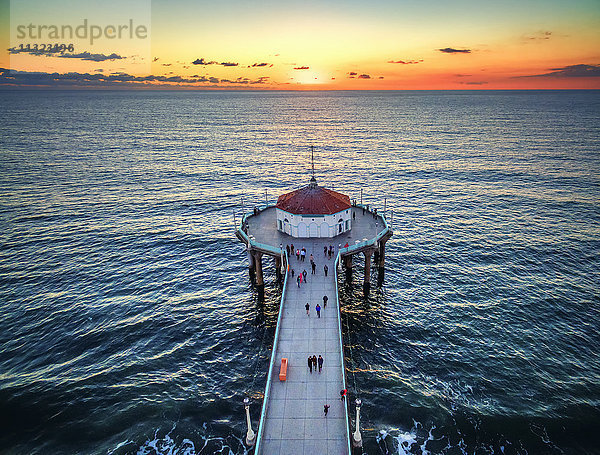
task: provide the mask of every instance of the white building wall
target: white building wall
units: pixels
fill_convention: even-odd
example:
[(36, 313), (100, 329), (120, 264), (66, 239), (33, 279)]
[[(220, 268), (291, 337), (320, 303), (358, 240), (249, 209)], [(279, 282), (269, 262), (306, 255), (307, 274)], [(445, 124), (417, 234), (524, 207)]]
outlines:
[(296, 238), (307, 238), (311, 237), (326, 238), (334, 237), (351, 229), (352, 225), (352, 208), (344, 210), (332, 215), (295, 215), (277, 208), (276, 210), (277, 218), (277, 229)]

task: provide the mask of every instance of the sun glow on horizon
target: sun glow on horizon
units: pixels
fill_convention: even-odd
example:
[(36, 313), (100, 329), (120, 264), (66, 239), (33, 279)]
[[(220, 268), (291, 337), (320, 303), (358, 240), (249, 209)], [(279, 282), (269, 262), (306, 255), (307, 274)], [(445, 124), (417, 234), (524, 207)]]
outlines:
[[(101, 46), (81, 46), (69, 56), (26, 51), (2, 55), (2, 67), (12, 70), (12, 77), (6, 71), (0, 75), (2, 85), (112, 86), (184, 88), (321, 89), (362, 90), (385, 89), (475, 89), (548, 88), (600, 88), (600, 5), (586, 0), (575, 0), (567, 4), (551, 0), (540, 10), (535, 2), (483, 4), (468, 0), (461, 0), (462, 11), (438, 0), (429, 5), (411, 4), (402, 5), (382, 0), (373, 5), (336, 0), (329, 4), (283, 2), (251, 6), (238, 0), (223, 4), (197, 4), (187, 0), (175, 0), (171, 2), (153, 1), (151, 11), (140, 10), (138, 15), (151, 17), (150, 51), (137, 51), (129, 41), (104, 40)], [(114, 18), (105, 7), (101, 14), (89, 20), (109, 24)], [(46, 5), (47, 22), (63, 20)], [(10, 23), (2, 22), (5, 41), (8, 32), (13, 32)], [(21, 0), (34, 10), (41, 0)], [(76, 7), (67, 17), (72, 21), (80, 21)]]

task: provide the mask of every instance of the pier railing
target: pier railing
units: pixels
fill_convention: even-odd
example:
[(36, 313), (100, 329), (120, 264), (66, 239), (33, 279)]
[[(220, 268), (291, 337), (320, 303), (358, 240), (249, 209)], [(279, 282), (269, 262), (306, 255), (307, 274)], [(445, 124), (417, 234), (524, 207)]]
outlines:
[[(259, 242), (249, 236), (243, 229), (249, 216), (256, 215), (252, 211), (243, 215), (240, 227), (237, 228), (237, 232), (245, 241), (249, 248), (251, 246), (257, 249), (262, 250), (274, 255), (278, 255), (282, 254), (282, 249), (277, 247)], [(359, 242), (344, 248), (340, 248), (340, 252), (344, 254), (350, 254), (355, 251), (368, 246), (374, 246), (386, 235), (392, 231), (384, 215), (380, 214), (376, 214), (383, 220), (383, 229), (373, 238)], [(273, 204), (264, 204), (266, 205), (257, 206), (256, 209), (261, 212), (276, 205)], [(370, 213), (374, 213), (364, 205), (357, 204), (353, 207), (364, 209)]]
[[(272, 373), (274, 369), (278, 344), (278, 337), (280, 328), (284, 304), (283, 306), (288, 280), (287, 265), (286, 266), (285, 275), (281, 297), (276, 329), (274, 337), (274, 341), (272, 351), (264, 397), (261, 412), (261, 418), (260, 418), (254, 454), (260, 455), (260, 449), (264, 428), (264, 422), (266, 415), (266, 408), (269, 400), (271, 385)], [(288, 265), (289, 258), (286, 251), (280, 253), (286, 258), (284, 263)]]
[[(355, 251), (370, 246), (376, 246), (379, 241), (385, 236), (391, 232), (391, 229), (384, 215), (378, 214), (376, 215), (382, 218), (383, 224), (383, 229), (375, 235), (375, 237), (354, 244), (347, 247), (340, 247), (339, 253), (344, 255), (351, 254)], [(357, 204), (353, 207), (365, 209), (370, 213), (374, 213), (364, 205)]]
[[(338, 309), (337, 314), (339, 330), (340, 354), (342, 370), (342, 375), (343, 389), (347, 389), (346, 382), (344, 348), (342, 336), (341, 311), (341, 306), (339, 301), (338, 286), (338, 277), (337, 270), (341, 257), (341, 253), (338, 251), (334, 264), (334, 273), (335, 295), (335, 302), (337, 303)], [(346, 423), (346, 427), (348, 450), (348, 454), (352, 453), (350, 445), (350, 426), (348, 412), (348, 404), (347, 400), (344, 404), (344, 414)]]
[[(262, 250), (273, 255), (277, 256), (282, 254), (282, 249), (274, 246), (258, 242), (253, 238), (246, 233), (243, 228), (246, 224), (247, 218), (254, 215), (253, 211), (243, 215), (240, 227), (237, 228), (238, 236), (241, 236), (244, 240), (248, 247), (254, 247), (255, 249)], [(274, 207), (274, 205), (267, 205), (262, 206), (258, 206), (255, 208), (259, 211), (263, 211), (270, 207)]]

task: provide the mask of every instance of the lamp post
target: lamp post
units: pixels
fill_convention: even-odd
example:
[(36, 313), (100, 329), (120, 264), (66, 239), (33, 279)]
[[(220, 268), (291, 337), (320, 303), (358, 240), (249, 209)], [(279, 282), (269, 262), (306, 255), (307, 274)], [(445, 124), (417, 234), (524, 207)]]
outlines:
[(250, 401), (248, 398), (245, 398), (243, 402), (244, 404), (246, 415), (247, 426), (248, 428), (246, 436), (246, 445), (249, 446), (253, 446), (255, 443), (255, 438), (256, 436), (252, 429), (251, 424), (249, 409)]
[(356, 429), (354, 433), (353, 434), (353, 446), (356, 447), (362, 447), (362, 439), (360, 431), (360, 411), (361, 405), (362, 403), (360, 399), (356, 399), (355, 401), (356, 407)]

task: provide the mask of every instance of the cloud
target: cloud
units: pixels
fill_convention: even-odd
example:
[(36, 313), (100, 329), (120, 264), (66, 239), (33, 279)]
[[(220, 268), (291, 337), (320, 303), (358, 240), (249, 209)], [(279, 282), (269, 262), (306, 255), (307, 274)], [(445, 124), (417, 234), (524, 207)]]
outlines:
[(349, 76), (355, 76), (358, 74), (355, 72), (349, 72), (349, 74), (348, 72)]
[(110, 61), (117, 60), (126, 59), (126, 57), (113, 53), (109, 55), (103, 54), (94, 54), (87, 51), (75, 54), (73, 53), (62, 53), (59, 51), (47, 50), (40, 50), (9, 48), (9, 54), (19, 54), (24, 53), (37, 56), (41, 56), (63, 58), (82, 59), (80, 60), (99, 62), (110, 60)]
[(262, 62), (264, 63), (254, 63), (251, 67), (271, 67), (274, 65), (272, 64), (266, 63)]
[(436, 49), (439, 51), (443, 53), (453, 54), (458, 53), (471, 53), (471, 50), (469, 49), (459, 49), (447, 47), (448, 48)]
[(228, 62), (223, 62), (219, 64), (226, 67), (237, 67), (239, 65), (238, 63)]
[(160, 65), (167, 67), (172, 66), (172, 64), (170, 63), (165, 63)]
[(214, 77), (194, 75), (190, 77), (175, 76), (159, 76), (155, 75), (141, 76), (135, 76), (122, 72), (116, 72), (108, 75), (102, 74), (78, 73), (74, 72), (68, 73), (51, 73), (16, 71), (0, 68), (0, 86), (19, 86), (23, 87), (40, 86), (66, 87), (70, 86), (105, 87), (146, 87), (150, 84), (161, 85), (184, 84), (199, 87), (208, 87), (204, 85), (198, 85), (208, 83), (213, 85), (220, 84), (240, 85), (251, 84), (263, 84), (268, 82), (269, 77), (262, 77), (253, 80), (241, 77), (235, 80), (221, 79)]
[(302, 66), (300, 67), (295, 67), (292, 69), (297, 70), (307, 70), (311, 68), (307, 66)]
[(397, 64), (401, 64), (405, 65), (416, 64), (423, 62), (423, 59), (419, 59), (421, 60), (409, 60), (403, 61), (405, 60), (400, 60), (394, 61), (395, 60), (390, 60), (386, 63)]
[(489, 82), (483, 81), (461, 81), (460, 84), (467, 85), (484, 85), (488, 83)]
[(554, 32), (548, 31), (538, 31), (531, 35), (526, 35), (522, 37), (524, 38), (522, 39), (531, 41), (532, 40), (549, 40)]
[(197, 65), (210, 65), (217, 64), (217, 62), (213, 61), (207, 61), (203, 58), (200, 58), (193, 61), (192, 64)]
[(590, 77), (600, 77), (600, 65), (576, 64), (578, 65), (572, 65), (559, 68), (551, 68), (549, 73), (523, 76), (517, 76), (523, 78), (544, 77), (567, 78)]
[(159, 58), (158, 57), (154, 57), (152, 61), (155, 62), (159, 60)]
[(366, 74), (362, 74), (357, 77), (360, 79), (369, 79), (371, 78), (370, 75)]

